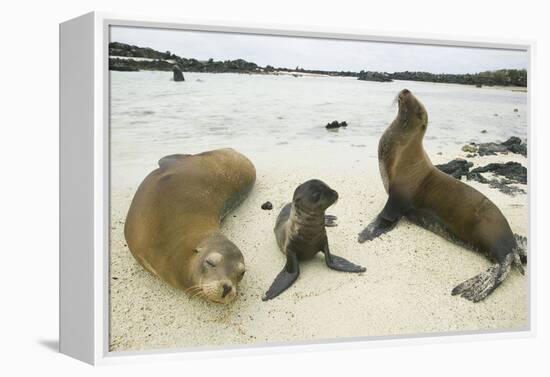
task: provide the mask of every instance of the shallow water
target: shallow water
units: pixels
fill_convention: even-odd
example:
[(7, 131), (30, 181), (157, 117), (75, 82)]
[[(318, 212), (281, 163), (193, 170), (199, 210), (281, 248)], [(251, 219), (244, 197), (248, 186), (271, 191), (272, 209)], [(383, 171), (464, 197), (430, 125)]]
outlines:
[[(174, 153), (193, 153), (221, 147), (232, 147), (255, 158), (271, 158), (289, 153), (303, 157), (303, 162), (314, 157), (331, 158), (355, 153), (368, 157), (376, 157), (376, 148), (379, 137), (394, 118), (397, 110), (394, 99), (399, 90), (407, 87), (425, 104), (430, 118), (424, 144), (430, 155), (451, 149), (458, 151), (463, 144), (471, 141), (482, 142), (504, 140), (513, 135), (527, 138), (527, 94), (523, 92), (449, 84), (441, 84), (401, 81), (382, 83), (360, 81), (353, 78), (309, 76), (185, 73), (186, 82), (173, 82), (169, 72), (111, 72), (111, 157), (113, 165), (132, 170), (133, 165), (150, 160), (152, 168), (162, 156)], [(325, 129), (326, 123), (334, 120), (347, 121), (349, 127), (330, 131)]]

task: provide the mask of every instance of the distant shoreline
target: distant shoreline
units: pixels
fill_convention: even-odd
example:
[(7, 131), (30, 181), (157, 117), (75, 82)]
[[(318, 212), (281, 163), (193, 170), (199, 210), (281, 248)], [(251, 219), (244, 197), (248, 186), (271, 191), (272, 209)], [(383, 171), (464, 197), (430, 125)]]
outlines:
[(385, 82), (390, 82), (395, 80), (472, 85), (479, 87), (500, 87), (520, 91), (527, 91), (527, 70), (504, 69), (495, 71), (481, 72), (473, 74), (435, 74), (427, 72), (412, 72), (408, 71), (391, 73), (385, 72), (367, 71), (363, 70), (359, 72), (347, 71), (332, 71), (305, 69), (298, 67), (294, 69), (267, 65), (263, 68), (255, 63), (246, 61), (242, 59), (221, 61), (215, 61), (211, 59), (204, 61), (179, 57), (169, 51), (161, 52), (148, 48), (139, 47), (113, 41), (109, 46), (109, 70), (116, 71), (134, 72), (141, 71), (171, 71), (176, 64), (184, 72), (223, 73), (262, 74), (302, 76), (349, 77), (364, 81)]

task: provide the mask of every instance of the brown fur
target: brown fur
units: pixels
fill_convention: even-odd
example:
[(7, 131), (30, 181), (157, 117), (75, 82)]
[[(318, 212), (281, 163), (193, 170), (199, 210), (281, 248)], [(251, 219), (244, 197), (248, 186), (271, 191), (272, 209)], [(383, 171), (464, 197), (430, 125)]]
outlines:
[(485, 254), (488, 258), (496, 263), (487, 271), (457, 286), (452, 293), (459, 294), (472, 301), (477, 302), (488, 296), (506, 277), (512, 265), (523, 271), (520, 261), (520, 252), (514, 235), (505, 217), (495, 204), (474, 188), (442, 172), (434, 167), (424, 149), (422, 143), (428, 122), (428, 115), (422, 103), (409, 91), (405, 89), (398, 94), (399, 110), (396, 118), (384, 133), (379, 143), (379, 166), (383, 182), (389, 198), (384, 209), (377, 217), (359, 236), (359, 242), (371, 240), (392, 229), (402, 215), (410, 220), (453, 241), (472, 248)]
[[(459, 240), (487, 254), (494, 254), (489, 251), (497, 249), (503, 238), (514, 239), (513, 234), (507, 221), (496, 205), (474, 188), (442, 172), (433, 166), (421, 143), (427, 127), (427, 113), (424, 107), (410, 92), (405, 94), (401, 92), (400, 97), (409, 110), (401, 112), (384, 134), (379, 145), (379, 158), (387, 173), (388, 178), (387, 191), (391, 190), (409, 204), (412, 212), (411, 217), (416, 219), (414, 211), (427, 210), (440, 221), (451, 234)], [(501, 260), (500, 255), (492, 255), (497, 260)]]
[[(219, 232), (220, 222), (225, 214), (242, 202), (254, 184), (256, 175), (254, 166), (246, 157), (231, 149), (221, 149), (193, 155), (176, 155), (166, 157), (159, 162), (160, 167), (149, 174), (140, 185), (132, 201), (125, 224), (125, 236), (132, 254), (145, 268), (176, 288), (184, 290), (207, 286), (214, 281), (231, 283), (235, 289), (241, 271), (245, 269), (242, 255), (237, 247)], [(204, 261), (212, 251), (223, 255), (222, 262), (211, 272), (205, 273)], [(201, 292), (210, 298), (203, 288)], [(216, 263), (221, 258), (216, 256)]]

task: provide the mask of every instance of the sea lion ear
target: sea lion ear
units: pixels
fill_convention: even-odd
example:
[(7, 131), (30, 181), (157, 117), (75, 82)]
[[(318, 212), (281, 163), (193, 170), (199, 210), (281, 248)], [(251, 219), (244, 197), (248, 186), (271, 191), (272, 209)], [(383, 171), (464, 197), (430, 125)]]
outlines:
[(198, 247), (194, 249), (194, 253), (198, 253), (197, 254), (201, 252), (202, 250), (202, 248)]

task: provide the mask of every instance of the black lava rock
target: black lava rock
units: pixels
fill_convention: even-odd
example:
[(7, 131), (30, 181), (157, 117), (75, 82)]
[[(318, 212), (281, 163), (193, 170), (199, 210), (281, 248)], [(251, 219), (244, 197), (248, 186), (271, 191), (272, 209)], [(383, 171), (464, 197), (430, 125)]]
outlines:
[(435, 167), (447, 174), (453, 176), (454, 178), (461, 179), (462, 175), (467, 175), (470, 169), (473, 165), (473, 163), (463, 159), (455, 159), (445, 164), (435, 165)]
[(268, 201), (264, 203), (263, 203), (261, 207), (261, 209), (266, 210), (271, 210), (273, 207), (272, 203)]
[(512, 136), (514, 137), (511, 137), (506, 141), (501, 144), (504, 145), (509, 149), (507, 150), (511, 151), (513, 153), (520, 154), (524, 156), (527, 156), (527, 146), (526, 144), (522, 144), (522, 140), (518, 137)]
[(479, 144), (478, 149), (478, 154), (481, 156), (491, 155), (495, 155), (498, 153), (503, 153), (508, 152), (508, 148), (504, 145), (492, 142), (488, 143)]
[(497, 155), (497, 153), (506, 153), (510, 152), (527, 156), (527, 144), (523, 143), (519, 137), (513, 136), (509, 138), (509, 139), (502, 143), (491, 142), (478, 144), (474, 143), (468, 144), (462, 147), (462, 151), (473, 153), (477, 153), (481, 156), (493, 155)]
[[(527, 169), (517, 162), (497, 163), (493, 163), (470, 170), (474, 164), (463, 159), (455, 159), (446, 164), (434, 165), (441, 171), (459, 180), (464, 174), (468, 180), (473, 180), (497, 189), (505, 194), (513, 196), (520, 193), (524, 194), (526, 191), (513, 185), (518, 184), (527, 184)], [(505, 177), (500, 179), (496, 178), (488, 179), (480, 173), (490, 172)]]
[(495, 174), (503, 176), (511, 181), (510, 183), (516, 183), (527, 184), (527, 168), (516, 162), (508, 162), (506, 163), (491, 163), (487, 165), (482, 167), (478, 167), (472, 170), (472, 173), (478, 173), (491, 172)]
[(515, 136), (512, 136), (506, 141), (501, 144), (507, 146), (518, 145), (522, 143), (520, 142), (522, 142), (520, 138)]
[(336, 120), (326, 124), (325, 128), (326, 127), (328, 129), (336, 129), (342, 127), (347, 127), (347, 125), (348, 125), (346, 121), (339, 122)]
[(172, 69), (173, 71), (173, 77), (174, 81), (178, 82), (185, 81), (183, 74), (179, 66), (178, 65), (174, 65)]

